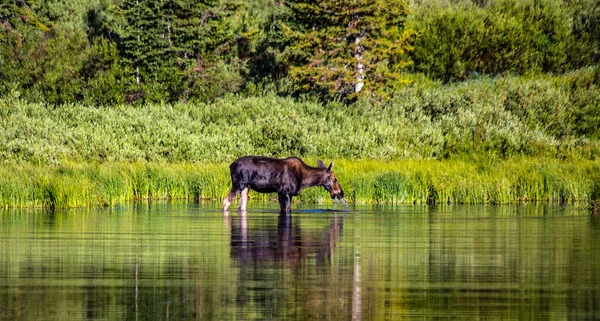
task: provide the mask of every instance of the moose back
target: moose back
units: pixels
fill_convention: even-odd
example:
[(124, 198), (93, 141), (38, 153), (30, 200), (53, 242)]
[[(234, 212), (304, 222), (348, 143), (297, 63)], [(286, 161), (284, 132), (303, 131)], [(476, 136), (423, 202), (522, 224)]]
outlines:
[(343, 189), (339, 184), (333, 172), (333, 161), (328, 167), (319, 159), (317, 167), (311, 167), (297, 157), (291, 157), (280, 159), (258, 156), (244, 156), (234, 161), (230, 166), (230, 171), (232, 183), (232, 187), (230, 192), (223, 201), (223, 211), (227, 211), (232, 202), (240, 195), (238, 209), (242, 211), (246, 210), (249, 189), (263, 193), (277, 193), (282, 214), (290, 214), (292, 197), (299, 195), (304, 188), (315, 186), (322, 186), (329, 192), (332, 199), (342, 199), (344, 195)]

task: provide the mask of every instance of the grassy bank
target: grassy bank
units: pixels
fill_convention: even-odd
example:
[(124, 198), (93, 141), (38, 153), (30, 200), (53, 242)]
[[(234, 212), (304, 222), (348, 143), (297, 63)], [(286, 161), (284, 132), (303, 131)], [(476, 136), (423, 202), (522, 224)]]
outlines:
[[(549, 159), (542, 160), (525, 158), (508, 160), (494, 163), (452, 160), (442, 161), (429, 160), (425, 161), (406, 160), (402, 161), (336, 160), (335, 172), (345, 190), (347, 200), (357, 204), (371, 203), (386, 204), (411, 203), (498, 204), (535, 201), (572, 203), (577, 202), (590, 202), (600, 180), (600, 161), (587, 161), (567, 162)], [(127, 201), (156, 199), (221, 200), (230, 188), (227, 163), (209, 164), (123, 163), (105, 163), (96, 165), (65, 164), (58, 166), (15, 165), (4, 166), (0, 170), (0, 207), (6, 208), (21, 207), (51, 207), (108, 206)], [(304, 191), (296, 201), (315, 203), (329, 202), (328, 195), (322, 188), (312, 188)], [(275, 195), (251, 193), (253, 199), (274, 200)], [(310, 163), (316, 163), (315, 159), (305, 159)]]
[[(19, 98), (18, 91), (0, 99), (0, 207), (63, 207), (109, 205), (134, 200), (157, 199), (221, 199), (229, 188), (227, 163), (242, 155), (301, 156), (314, 166), (316, 154), (325, 161), (336, 160), (336, 171), (350, 201), (357, 203), (483, 203), (500, 204), (524, 201), (591, 202), (600, 198), (600, 106), (600, 68), (593, 67), (557, 76), (484, 78), (446, 85), (424, 81), (403, 88), (386, 102), (362, 101), (348, 106), (334, 102), (324, 104), (308, 99), (294, 99), (266, 93), (258, 97), (229, 96), (211, 103), (90, 106), (75, 104), (57, 105), (31, 103)], [(297, 200), (307, 202), (327, 202), (326, 193), (321, 189), (309, 189)], [(252, 196), (267, 199), (273, 196)]]

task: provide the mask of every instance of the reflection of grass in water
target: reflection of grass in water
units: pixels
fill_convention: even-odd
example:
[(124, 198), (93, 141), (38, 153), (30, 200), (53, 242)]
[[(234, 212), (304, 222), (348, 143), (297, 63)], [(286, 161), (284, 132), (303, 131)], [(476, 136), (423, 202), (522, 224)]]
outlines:
[[(18, 289), (22, 283), (44, 284), (34, 291), (14, 292), (19, 298), (3, 305), (3, 315), (11, 316), (11, 311), (21, 311), (44, 318), (60, 320), (72, 320), (75, 312), (86, 315), (86, 295), (73, 295), (73, 291), (92, 291), (89, 284), (93, 282), (94, 294), (112, 298), (96, 306), (93, 310), (103, 309), (103, 318), (115, 320), (136, 318), (125, 315), (133, 310), (135, 305), (131, 300), (138, 294), (140, 315), (145, 311), (149, 315), (158, 313), (145, 304), (156, 301), (163, 308), (167, 302), (173, 302), (173, 294), (169, 289), (176, 288), (189, 289), (190, 295), (198, 295), (210, 302), (217, 302), (230, 293), (235, 293), (239, 273), (230, 259), (230, 233), (206, 233), (206, 231), (227, 231), (220, 213), (210, 213), (208, 207), (199, 208), (203, 213), (201, 222), (196, 216), (187, 216), (186, 207), (176, 203), (155, 202), (151, 204), (131, 204), (114, 209), (58, 209), (54, 211), (9, 210), (1, 214), (0, 221), (2, 235), (8, 243), (0, 252), (3, 264), (2, 289)], [(221, 305), (215, 305), (214, 310), (225, 314)], [(214, 280), (214, 286), (206, 287), (208, 280)], [(7, 317), (16, 320), (20, 317)]]
[[(406, 203), (499, 204), (534, 201), (561, 202), (593, 201), (597, 200), (599, 161), (575, 161), (567, 162), (550, 159), (513, 159), (492, 164), (479, 161), (445, 160), (358, 161), (344, 160), (336, 161), (335, 172), (345, 191), (346, 200), (356, 204), (367, 203), (389, 204)], [(10, 165), (0, 168), (0, 207), (69, 207), (103, 205), (108, 206), (128, 201), (158, 199), (221, 200), (231, 188), (227, 164), (186, 164), (132, 163), (80, 164), (66, 163), (58, 166)], [(328, 193), (319, 187), (304, 190), (300, 196), (295, 198), (296, 202), (315, 203), (331, 202)], [(276, 200), (276, 195), (250, 192), (251, 199)]]

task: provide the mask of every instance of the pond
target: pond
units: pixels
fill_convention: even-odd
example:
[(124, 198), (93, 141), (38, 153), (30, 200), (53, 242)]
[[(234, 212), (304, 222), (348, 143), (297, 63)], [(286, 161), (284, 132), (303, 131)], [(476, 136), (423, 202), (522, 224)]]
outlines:
[(235, 212), (223, 216), (217, 203), (143, 203), (104, 209), (80, 209), (52, 211), (26, 210), (0, 212), (0, 320), (7, 320), (306, 320), (325, 320), (474, 319), (499, 320), (600, 319), (600, 218), (572, 206), (526, 205), (510, 206), (414, 206), (410, 205), (383, 207), (363, 206), (351, 209), (349, 213), (323, 210), (329, 206), (297, 206), (292, 218), (279, 217), (277, 204), (252, 205), (245, 216)]

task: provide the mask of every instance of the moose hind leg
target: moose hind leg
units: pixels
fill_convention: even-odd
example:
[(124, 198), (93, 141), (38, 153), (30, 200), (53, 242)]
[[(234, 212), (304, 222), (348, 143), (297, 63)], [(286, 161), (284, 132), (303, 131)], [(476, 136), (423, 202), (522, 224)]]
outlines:
[(227, 211), (232, 202), (234, 201), (239, 193), (238, 189), (232, 188), (230, 192), (225, 198), (223, 201), (222, 205), (223, 207), (223, 211)]
[(246, 211), (246, 209), (248, 198), (249, 188), (247, 187), (243, 189), (241, 193), (240, 198), (238, 209), (238, 210), (242, 211)]
[(288, 194), (282, 193), (278, 193), (278, 199), (280, 204), (281, 214), (291, 215), (291, 204), (292, 196)]

